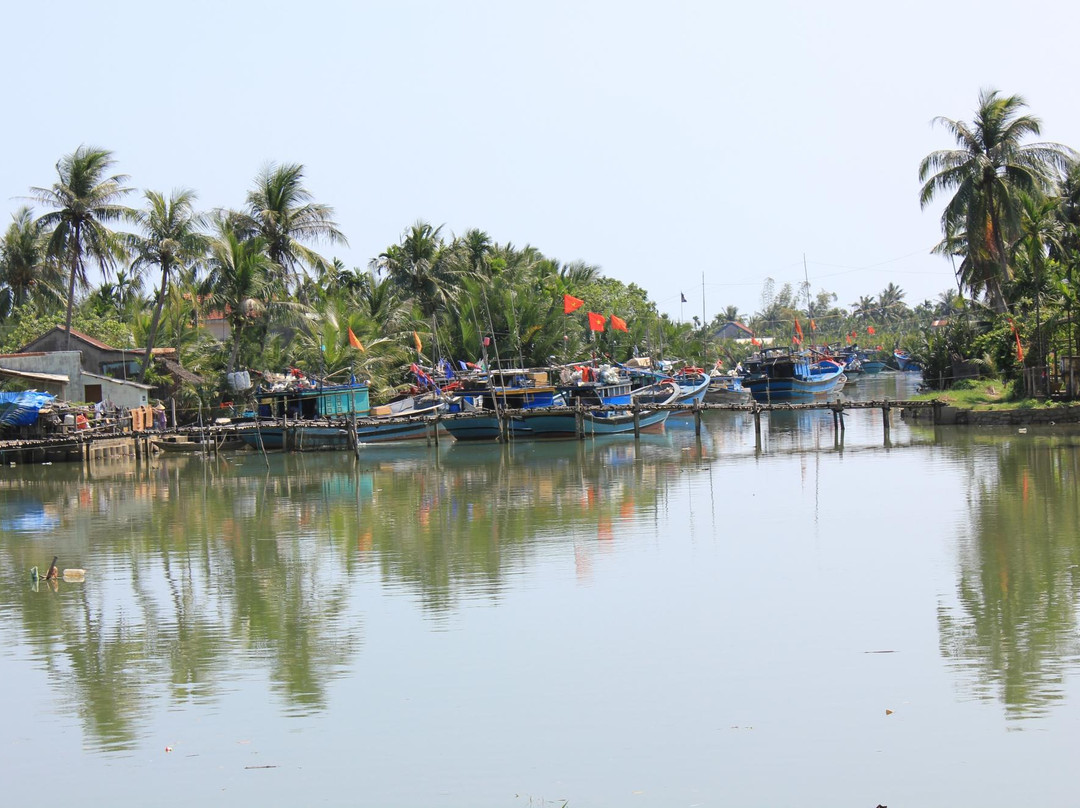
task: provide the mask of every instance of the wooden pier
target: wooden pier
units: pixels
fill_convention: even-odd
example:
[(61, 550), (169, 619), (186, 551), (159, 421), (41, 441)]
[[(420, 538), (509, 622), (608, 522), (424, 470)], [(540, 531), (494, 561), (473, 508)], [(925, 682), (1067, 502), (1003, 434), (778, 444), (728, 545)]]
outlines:
[[(304, 426), (335, 425), (353, 433), (356, 427), (391, 421), (422, 421), (432, 425), (427, 442), (439, 444), (441, 423), (471, 416), (476, 413), (441, 413), (417, 418), (373, 419), (369, 418), (319, 421), (268, 421), (232, 423), (185, 427), (164, 433), (134, 432), (110, 432), (102, 435), (91, 430), (65, 433), (40, 438), (0, 441), (0, 465), (52, 462), (81, 462), (86, 464), (147, 458), (155, 451), (152, 446), (154, 440), (179, 437), (197, 441), (212, 451), (227, 440), (237, 438), (243, 433), (273, 426)], [(587, 412), (632, 412), (635, 416), (634, 437), (641, 435), (637, 417), (646, 412), (661, 410), (693, 414), (695, 434), (700, 435), (704, 412), (740, 412), (753, 414), (756, 440), (760, 443), (762, 414), (778, 412), (831, 411), (835, 433), (840, 439), (846, 428), (845, 419), (854, 410), (879, 410), (882, 414), (884, 442), (889, 444), (892, 412), (904, 410), (933, 410), (933, 423), (940, 423), (941, 401), (886, 400), (876, 401), (837, 401), (798, 403), (697, 404), (688, 409), (685, 405), (638, 405), (554, 408), (549, 412), (575, 415), (577, 438), (584, 439), (587, 435), (581, 416)], [(490, 412), (506, 423), (511, 419), (537, 410), (502, 409)]]

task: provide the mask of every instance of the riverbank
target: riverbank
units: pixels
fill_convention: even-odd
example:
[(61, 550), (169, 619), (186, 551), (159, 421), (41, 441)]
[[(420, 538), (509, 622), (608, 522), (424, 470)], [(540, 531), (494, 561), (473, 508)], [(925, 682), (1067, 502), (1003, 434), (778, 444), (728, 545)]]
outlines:
[(968, 382), (965, 386), (915, 397), (919, 399), (936, 402), (933, 409), (903, 409), (902, 418), (912, 421), (932, 421), (936, 424), (982, 426), (1043, 425), (1080, 422), (1080, 404), (1030, 399), (1010, 399), (1008, 387), (998, 381)]

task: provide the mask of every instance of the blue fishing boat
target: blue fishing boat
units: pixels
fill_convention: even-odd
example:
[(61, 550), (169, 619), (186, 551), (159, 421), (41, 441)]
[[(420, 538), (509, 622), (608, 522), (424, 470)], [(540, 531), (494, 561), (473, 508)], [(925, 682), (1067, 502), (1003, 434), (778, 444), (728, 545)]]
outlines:
[(743, 363), (748, 372), (743, 379), (743, 386), (750, 390), (756, 401), (768, 403), (811, 400), (839, 392), (846, 381), (842, 366), (838, 362), (827, 360), (814, 362), (810, 354), (805, 352), (795, 353), (785, 348), (774, 348), (765, 350)]
[(676, 415), (689, 413), (693, 407), (703, 402), (711, 384), (711, 377), (702, 368), (687, 367), (672, 376), (679, 388), (679, 393), (673, 403), (686, 406), (686, 410), (676, 411)]
[(897, 365), (901, 371), (920, 371), (921, 367), (915, 359), (906, 351), (902, 349), (896, 349), (893, 353)]
[(559, 408), (537, 409), (521, 415), (533, 438), (566, 438), (625, 434), (661, 431), (670, 414), (670, 410), (643, 410), (635, 412), (629, 409), (603, 409), (612, 406), (623, 407), (638, 404), (654, 404), (669, 405), (677, 402), (680, 392), (678, 384), (670, 379), (631, 391), (629, 402), (610, 403), (600, 405), (592, 404), (586, 410), (583, 398), (581, 411), (569, 407)]
[(537, 411), (566, 406), (566, 401), (554, 386), (550, 384), (547, 372), (512, 368), (494, 370), (460, 378), (449, 403), (450, 416), (442, 422), (443, 428), (457, 440), (466, 441), (504, 440), (530, 438), (534, 436), (534, 430), (521, 414), (503, 415), (506, 410), (523, 411)]

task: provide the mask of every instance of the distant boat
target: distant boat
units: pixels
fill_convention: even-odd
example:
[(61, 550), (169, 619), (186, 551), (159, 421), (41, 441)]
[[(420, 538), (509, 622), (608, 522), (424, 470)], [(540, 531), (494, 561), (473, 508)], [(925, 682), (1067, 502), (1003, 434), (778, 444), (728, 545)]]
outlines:
[(750, 390), (755, 400), (761, 402), (779, 402), (809, 400), (839, 392), (846, 381), (841, 363), (833, 361), (812, 362), (809, 353), (794, 353), (784, 347), (765, 350), (743, 363), (749, 372), (743, 379), (743, 386)]
[(886, 363), (881, 361), (867, 359), (862, 361), (862, 368), (865, 373), (873, 375), (881, 372), (886, 367)]
[(918, 363), (907, 351), (900, 349), (895, 349), (893, 354), (898, 366), (901, 371), (917, 371), (922, 369)]

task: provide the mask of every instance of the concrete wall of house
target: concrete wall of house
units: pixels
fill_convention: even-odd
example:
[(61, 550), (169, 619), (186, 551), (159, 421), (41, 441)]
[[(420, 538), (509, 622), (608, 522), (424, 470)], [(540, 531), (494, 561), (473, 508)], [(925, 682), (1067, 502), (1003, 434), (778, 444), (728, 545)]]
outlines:
[(81, 397), (82, 393), (78, 381), (81, 374), (81, 355), (79, 351), (70, 351), (66, 352), (14, 354), (0, 357), (0, 367), (26, 372), (68, 376), (69, 382), (63, 385), (41, 383), (37, 384), (31, 380), (26, 382), (41, 391), (52, 392), (62, 399), (77, 400), (74, 396), (77, 391)]
[(80, 351), (60, 351), (49, 353), (33, 353), (6, 355), (0, 359), (0, 367), (31, 373), (66, 375), (69, 379), (65, 392), (60, 396), (71, 402), (82, 402), (86, 400), (85, 385), (100, 385), (103, 399), (117, 406), (127, 408), (145, 405), (149, 400), (149, 391), (143, 387), (108, 378), (85, 375), (82, 367), (84, 360)]
[(148, 390), (140, 386), (125, 383), (102, 377), (85, 375), (81, 377), (84, 385), (95, 384), (101, 384), (102, 399), (114, 406), (127, 409), (145, 405), (149, 402)]

